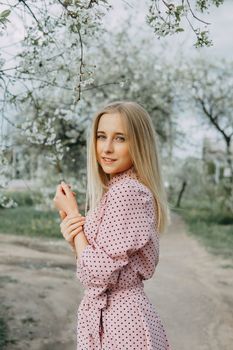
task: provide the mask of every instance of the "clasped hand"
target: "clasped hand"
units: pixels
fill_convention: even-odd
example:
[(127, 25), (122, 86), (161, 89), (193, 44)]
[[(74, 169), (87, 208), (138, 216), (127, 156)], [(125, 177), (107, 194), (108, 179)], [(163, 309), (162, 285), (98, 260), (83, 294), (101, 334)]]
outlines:
[(56, 193), (54, 199), (53, 199), (55, 207), (59, 210), (61, 210), (66, 213), (66, 215), (77, 213), (79, 213), (79, 210), (77, 202), (73, 192), (71, 191), (70, 186), (63, 181), (57, 187)]
[(59, 214), (62, 221), (60, 224), (61, 231), (66, 241), (70, 244), (73, 249), (75, 249), (75, 245), (74, 240), (75, 236), (83, 230), (83, 225), (85, 222), (85, 218), (80, 214), (77, 202), (75, 196), (75, 192), (71, 191), (70, 186), (63, 181), (57, 187), (56, 193), (54, 199), (53, 199), (55, 207), (59, 210)]
[(73, 241), (75, 236), (83, 230), (82, 224), (83, 226), (85, 222), (85, 217), (81, 216), (81, 214), (77, 214), (75, 215), (67, 215), (65, 219), (60, 223), (61, 232), (62, 232), (64, 238), (72, 245), (73, 245)]

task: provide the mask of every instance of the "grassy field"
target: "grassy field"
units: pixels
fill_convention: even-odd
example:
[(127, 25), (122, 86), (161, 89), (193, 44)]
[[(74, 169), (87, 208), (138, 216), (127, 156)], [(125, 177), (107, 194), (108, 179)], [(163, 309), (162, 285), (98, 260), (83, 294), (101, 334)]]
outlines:
[(26, 206), (13, 208), (5, 209), (0, 209), (0, 233), (7, 233), (19, 235), (34, 236), (38, 236), (60, 238), (61, 236), (59, 223), (60, 223), (57, 212), (51, 211), (46, 211), (35, 210), (34, 207)]
[(197, 239), (203, 243), (209, 252), (216, 255), (220, 255), (226, 258), (232, 258), (233, 244), (233, 218), (230, 214), (225, 214), (221, 211), (216, 209), (212, 210), (206, 206), (199, 207), (199, 204), (192, 203), (187, 201), (183, 203), (183, 207), (180, 209), (174, 209), (174, 211), (181, 215), (187, 224), (188, 228), (188, 234), (194, 235)]
[[(43, 200), (40, 194), (36, 193), (32, 194), (28, 192), (14, 192), (8, 193), (6, 192), (5, 194), (14, 200), (18, 205), (17, 207), (13, 208), (0, 208), (0, 233), (9, 234), (31, 236), (31, 237), (36, 236), (56, 238), (63, 238), (60, 229), (60, 219), (57, 210), (43, 210), (37, 209), (37, 206), (43, 204)], [(83, 213), (80, 205), (80, 212), (83, 216)]]
[[(224, 214), (222, 210), (215, 208), (208, 202), (191, 200), (183, 200), (181, 208), (171, 209), (181, 215), (187, 224), (188, 228), (188, 233), (193, 235), (204, 244), (209, 251), (214, 254), (219, 254), (227, 258), (232, 257), (233, 245), (233, 217), (229, 214)], [(63, 238), (59, 228), (60, 220), (57, 211), (53, 210), (39, 210), (34, 207), (38, 204), (40, 204), (44, 201), (38, 193), (31, 194), (27, 192), (14, 192), (9, 195), (18, 203), (18, 207), (6, 209), (0, 207), (0, 233), (33, 236), (49, 237), (54, 238)]]

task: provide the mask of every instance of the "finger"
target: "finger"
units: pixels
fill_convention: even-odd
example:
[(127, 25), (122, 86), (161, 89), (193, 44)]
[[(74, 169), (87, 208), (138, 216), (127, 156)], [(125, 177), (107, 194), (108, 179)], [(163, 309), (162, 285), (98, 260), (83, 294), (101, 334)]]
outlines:
[(64, 229), (64, 231), (70, 232), (68, 233), (72, 232), (73, 229), (77, 227), (78, 227), (82, 226), (81, 227), (85, 224), (85, 220), (81, 220), (78, 222), (76, 221), (72, 223), (67, 224), (63, 226), (60, 227)]
[(69, 237), (74, 235), (74, 233), (80, 232), (84, 229), (81, 227), (76, 227), (68, 234), (68, 238)]
[(86, 220), (85, 219), (85, 218), (75, 218), (68, 221), (64, 221), (66, 220), (65, 218), (60, 224), (60, 228), (65, 230), (69, 229), (69, 228), (72, 224), (76, 224), (77, 223), (83, 225), (84, 225)]
[(67, 230), (69, 231), (65, 230), (62, 230), (63, 237), (67, 240), (69, 241), (71, 236), (72, 237), (76, 234), (74, 233), (81, 232), (83, 230), (82, 227), (78, 227), (76, 228), (75, 228), (71, 231)]
[(61, 192), (62, 188), (61, 184), (59, 184), (57, 185), (56, 194), (57, 194)]
[(77, 234), (78, 232), (79, 234), (82, 230), (82, 228), (78, 228), (73, 231), (72, 232), (69, 236), (68, 239), (70, 241), (72, 241)]
[(65, 211), (61, 209), (59, 210), (59, 214), (62, 220), (65, 219), (65, 218), (67, 215)]
[(72, 230), (78, 227), (82, 227), (84, 223), (84, 221), (81, 221), (77, 223), (73, 223), (69, 228), (70, 232), (72, 232)]
[(62, 195), (66, 194), (62, 184), (60, 184), (57, 186), (56, 195), (54, 196), (59, 196), (61, 193)]
[(70, 218), (65, 224), (66, 225), (72, 225), (70, 224), (81, 222), (86, 220), (86, 218), (81, 216), (79, 217)]
[(61, 224), (60, 222), (60, 226), (61, 230), (65, 231), (70, 232), (72, 231), (74, 227), (81, 226), (83, 226), (85, 223), (85, 219), (79, 219), (81, 220), (76, 220), (72, 222), (66, 223), (66, 224), (62, 222)]
[(79, 213), (80, 214), (67, 215), (65, 219), (63, 221), (65, 222), (70, 221), (68, 220), (75, 218), (75, 217), (79, 217), (83, 216)]
[(63, 221), (64, 225), (65, 224), (71, 220), (75, 218), (82, 218), (82, 216), (79, 212), (79, 214), (69, 215), (67, 215), (65, 219)]
[(65, 183), (63, 182), (61, 182), (61, 186), (67, 196), (69, 196), (71, 193), (69, 186)]
[(79, 220), (81, 221), (77, 221), (71, 222), (67, 224), (66, 224), (65, 228), (68, 229), (72, 228), (70, 229), (73, 230), (71, 229), (75, 226), (74, 225), (78, 226), (76, 225), (81, 226), (83, 226), (85, 224), (85, 220)]
[(64, 220), (67, 215), (66, 214), (63, 210), (59, 210), (59, 213), (61, 220)]
[(55, 199), (61, 195), (61, 194), (64, 195), (65, 193), (60, 183), (57, 187), (55, 197), (54, 196)]

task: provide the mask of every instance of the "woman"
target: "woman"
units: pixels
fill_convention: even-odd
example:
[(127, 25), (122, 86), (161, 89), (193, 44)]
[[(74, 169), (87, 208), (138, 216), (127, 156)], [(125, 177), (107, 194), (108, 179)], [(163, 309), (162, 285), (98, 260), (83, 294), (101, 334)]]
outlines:
[(85, 219), (79, 213), (78, 205), (72, 192), (68, 185), (64, 183), (58, 186), (54, 200), (62, 218), (61, 229), (65, 239), (70, 243), (75, 252), (77, 260), (77, 276), (85, 289), (85, 293), (78, 310), (77, 321), (77, 350), (125, 350), (129, 349), (166, 350), (171, 349), (164, 326), (155, 308), (146, 295), (144, 289), (143, 281), (152, 277), (159, 260), (159, 234), (164, 231), (168, 223), (169, 211), (162, 179), (155, 131), (150, 117), (143, 107), (134, 102), (124, 101), (117, 101), (109, 104), (96, 113), (92, 124), (87, 153), (87, 188), (86, 213), (88, 204), (89, 210)]

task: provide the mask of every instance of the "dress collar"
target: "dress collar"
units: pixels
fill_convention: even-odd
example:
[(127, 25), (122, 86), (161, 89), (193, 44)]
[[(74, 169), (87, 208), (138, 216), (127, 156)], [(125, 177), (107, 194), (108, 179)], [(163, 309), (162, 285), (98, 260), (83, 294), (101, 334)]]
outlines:
[(108, 182), (108, 187), (109, 187), (118, 182), (122, 179), (128, 178), (128, 177), (132, 178), (139, 179), (139, 178), (136, 172), (134, 165), (131, 166), (131, 167), (126, 170), (115, 174)]

